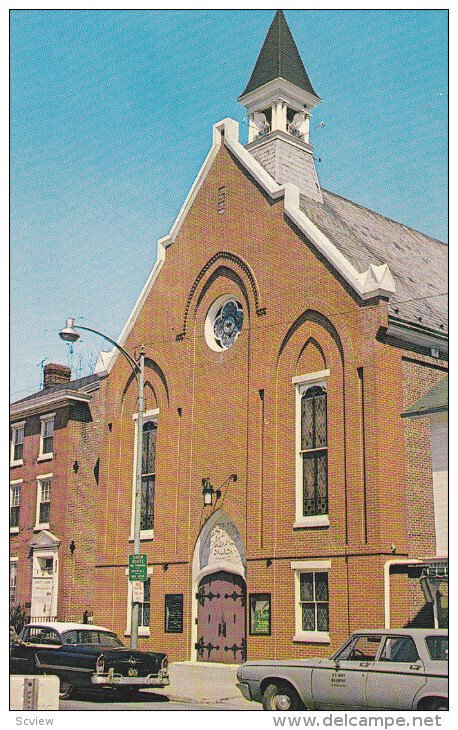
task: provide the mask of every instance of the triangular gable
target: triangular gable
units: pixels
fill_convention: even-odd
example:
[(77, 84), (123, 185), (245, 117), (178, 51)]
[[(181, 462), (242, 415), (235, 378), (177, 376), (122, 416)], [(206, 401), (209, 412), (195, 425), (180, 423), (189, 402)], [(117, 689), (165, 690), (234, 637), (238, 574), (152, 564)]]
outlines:
[(33, 537), (29, 544), (31, 549), (50, 549), (55, 548), (59, 546), (61, 542), (58, 538), (48, 531), (46, 530), (41, 530), (37, 535)]
[[(226, 118), (213, 126), (213, 144), (168, 235), (158, 240), (157, 260), (146, 283), (118, 340), (120, 346), (124, 345), (165, 261), (166, 255), (166, 248), (174, 242), (201, 187), (209, 172), (223, 141), (226, 147), (243, 167), (273, 200), (284, 199), (284, 208), (286, 216), (295, 224), (363, 300), (380, 296), (388, 297), (395, 292), (395, 284), (387, 264), (371, 265), (365, 272), (359, 272), (353, 265), (309, 218), (300, 207), (300, 192), (298, 187), (291, 183), (279, 185), (239, 141), (239, 125), (234, 119)], [(115, 348), (112, 353), (106, 354), (97, 363), (96, 372), (101, 376), (110, 372), (117, 358), (118, 352)]]

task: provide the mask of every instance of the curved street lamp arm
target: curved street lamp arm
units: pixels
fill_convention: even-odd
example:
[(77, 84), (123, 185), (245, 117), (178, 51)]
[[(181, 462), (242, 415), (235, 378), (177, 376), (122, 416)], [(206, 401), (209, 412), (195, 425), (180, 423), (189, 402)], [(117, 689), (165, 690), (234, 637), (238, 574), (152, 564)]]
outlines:
[(121, 352), (125, 357), (128, 361), (132, 368), (135, 376), (137, 380), (137, 372), (140, 372), (140, 367), (128, 352), (112, 339), (106, 335), (94, 329), (80, 325), (77, 325), (73, 325), (74, 328), (88, 331), (96, 334), (100, 336), (111, 344)]

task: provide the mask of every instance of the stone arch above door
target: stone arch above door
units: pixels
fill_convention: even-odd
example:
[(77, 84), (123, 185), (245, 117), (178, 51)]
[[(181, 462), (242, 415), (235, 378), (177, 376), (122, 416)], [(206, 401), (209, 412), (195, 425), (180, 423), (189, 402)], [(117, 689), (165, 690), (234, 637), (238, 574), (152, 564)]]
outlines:
[(245, 586), (246, 568), (246, 560), (242, 537), (237, 527), (233, 521), (222, 509), (217, 509), (203, 526), (195, 545), (192, 567), (192, 613), (190, 658), (195, 661), (198, 657), (197, 655), (199, 606), (198, 597), (199, 584), (209, 576), (225, 573), (240, 577), (241, 581)]
[(212, 514), (203, 527), (196, 543), (193, 562), (193, 582), (197, 583), (202, 577), (216, 571), (223, 570), (237, 574), (245, 578), (246, 570), (246, 563), (245, 552), (242, 539), (238, 529), (234, 522), (222, 509), (218, 509)]

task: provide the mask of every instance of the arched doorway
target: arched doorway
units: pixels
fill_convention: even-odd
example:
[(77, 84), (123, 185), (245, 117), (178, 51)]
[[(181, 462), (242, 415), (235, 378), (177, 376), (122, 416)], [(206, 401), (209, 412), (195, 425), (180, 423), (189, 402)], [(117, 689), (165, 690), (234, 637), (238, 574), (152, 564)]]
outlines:
[(244, 549), (240, 534), (235, 524), (223, 510), (219, 509), (214, 512), (202, 529), (195, 547), (193, 562), (193, 635), (191, 656), (198, 661), (229, 663), (240, 663), (246, 659), (246, 584), (245, 580), (246, 566)]
[(245, 616), (246, 594), (246, 587), (245, 582), (241, 576), (224, 571), (219, 571), (203, 577), (199, 584), (197, 595), (198, 605), (197, 640), (196, 645), (198, 661), (209, 661), (227, 663), (240, 663), (246, 659), (246, 621)]

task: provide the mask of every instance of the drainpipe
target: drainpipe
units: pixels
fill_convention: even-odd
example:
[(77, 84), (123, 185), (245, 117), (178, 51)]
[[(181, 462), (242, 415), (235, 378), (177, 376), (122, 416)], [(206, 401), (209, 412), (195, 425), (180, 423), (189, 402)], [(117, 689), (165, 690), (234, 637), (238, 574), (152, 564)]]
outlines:
[(390, 629), (390, 571), (392, 565), (406, 565), (406, 566), (423, 563), (423, 561), (418, 559), (413, 558), (411, 559), (394, 559), (386, 561), (384, 565), (384, 605), (385, 625), (385, 629)]

